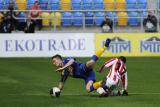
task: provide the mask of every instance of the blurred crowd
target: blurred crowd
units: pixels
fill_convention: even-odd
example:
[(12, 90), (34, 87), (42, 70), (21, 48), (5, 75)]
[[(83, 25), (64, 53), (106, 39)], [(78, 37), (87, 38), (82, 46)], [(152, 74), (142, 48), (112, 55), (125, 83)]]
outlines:
[(33, 33), (35, 32), (35, 28), (37, 25), (37, 29), (40, 30), (42, 29), (42, 19), (40, 19), (41, 17), (41, 9), (39, 5), (39, 2), (37, 1), (35, 1), (34, 5), (30, 7), (30, 12), (28, 14), (24, 12), (14, 12), (14, 6), (11, 4), (9, 5), (7, 13), (6, 11), (1, 11), (0, 14), (0, 33), (11, 33), (13, 31), (23, 31), (25, 33)]

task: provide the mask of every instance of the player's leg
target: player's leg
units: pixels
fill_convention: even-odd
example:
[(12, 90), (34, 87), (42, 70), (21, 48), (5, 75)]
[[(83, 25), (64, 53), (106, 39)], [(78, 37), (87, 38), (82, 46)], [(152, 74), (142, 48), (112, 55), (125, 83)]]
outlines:
[(105, 46), (103, 48), (96, 52), (96, 54), (92, 56), (90, 60), (86, 62), (86, 67), (91, 68), (92, 68), (94, 64), (95, 64), (98, 59), (104, 52), (109, 46), (111, 40), (110, 39), (106, 39)]
[(86, 86), (86, 90), (89, 92), (93, 91), (97, 89), (101, 86), (101, 81), (97, 82), (95, 82), (95, 72), (91, 69), (87, 72), (86, 73), (87, 77), (85, 79)]

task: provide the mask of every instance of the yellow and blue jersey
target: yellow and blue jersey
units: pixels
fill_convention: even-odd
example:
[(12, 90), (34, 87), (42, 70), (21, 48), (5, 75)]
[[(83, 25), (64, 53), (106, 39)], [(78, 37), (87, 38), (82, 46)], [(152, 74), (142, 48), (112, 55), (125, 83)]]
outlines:
[(74, 63), (68, 67), (64, 69), (64, 70), (61, 74), (61, 80), (59, 81), (64, 82), (66, 81), (64, 80), (66, 80), (68, 76), (75, 78), (79, 78), (84, 79), (86, 84), (89, 82), (87, 81), (93, 80), (91, 81), (95, 81), (95, 74), (92, 68), (88, 68), (86, 67), (86, 63), (81, 63), (77, 61), (76, 60), (76, 59), (72, 57), (69, 57), (63, 60), (63, 62), (64, 66), (66, 64), (72, 59), (74, 60)]

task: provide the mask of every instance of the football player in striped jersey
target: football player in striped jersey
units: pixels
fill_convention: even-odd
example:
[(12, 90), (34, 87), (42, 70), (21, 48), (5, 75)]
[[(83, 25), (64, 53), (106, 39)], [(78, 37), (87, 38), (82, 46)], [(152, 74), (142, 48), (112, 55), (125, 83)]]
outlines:
[(116, 93), (120, 96), (121, 95), (120, 90), (120, 79), (122, 82), (122, 95), (125, 96), (123, 95), (128, 95), (127, 89), (128, 85), (128, 82), (127, 71), (125, 63), (126, 65), (126, 57), (122, 56), (118, 57), (120, 58), (115, 58), (111, 59), (103, 64), (100, 69), (99, 72), (105, 71), (104, 70), (105, 68), (109, 68), (109, 72), (107, 76), (106, 76), (104, 81), (102, 81), (102, 86), (97, 89), (97, 92), (102, 96), (108, 96), (108, 94), (110, 94), (113, 89), (113, 87), (118, 86), (118, 93)]

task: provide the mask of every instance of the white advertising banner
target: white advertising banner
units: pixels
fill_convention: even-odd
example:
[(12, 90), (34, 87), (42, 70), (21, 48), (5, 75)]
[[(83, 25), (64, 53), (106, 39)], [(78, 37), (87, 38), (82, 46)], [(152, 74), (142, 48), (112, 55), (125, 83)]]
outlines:
[(0, 57), (50, 57), (56, 54), (59, 54), (63, 56), (86, 57), (94, 54), (95, 45), (94, 47), (94, 34), (90, 33), (46, 33), (48, 34), (41, 33), (43, 34), (6, 34), (0, 35)]

